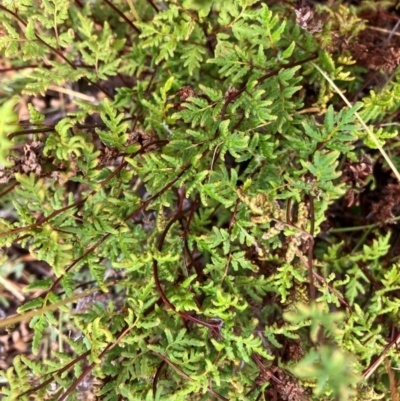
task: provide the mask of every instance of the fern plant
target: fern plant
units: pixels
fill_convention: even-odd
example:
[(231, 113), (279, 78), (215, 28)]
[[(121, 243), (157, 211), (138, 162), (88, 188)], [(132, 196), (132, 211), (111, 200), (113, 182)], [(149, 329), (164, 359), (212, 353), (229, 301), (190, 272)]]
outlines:
[[(78, 400), (91, 395), (103, 400), (260, 400), (378, 400), (397, 390), (399, 358), (394, 347), (398, 340), (399, 266), (394, 257), (389, 227), (395, 217), (397, 183), (391, 176), (385, 188), (372, 185), (372, 163), (387, 171), (357, 115), (372, 126), (381, 146), (390, 148), (389, 155), (397, 162), (397, 132), (390, 123), (398, 113), (396, 68), (386, 87), (365, 91), (372, 66), (363, 65), (357, 54), (366, 25), (358, 8), (337, 5), (315, 9), (286, 2), (262, 2), (254, 0), (206, 1), (126, 1), (10, 0), (0, 4), (1, 30), (0, 44), (10, 73), (5, 79), (0, 114), (1, 207), (9, 213), (0, 219), (2, 249), (24, 249), (48, 271), (33, 275), (23, 284), (27, 302), (18, 305), (18, 314), (1, 320), (0, 327), (16, 330), (20, 322), (28, 320), (32, 333), (31, 354), (15, 356), (13, 364), (0, 372), (3, 385), (0, 392), (5, 400)], [(345, 236), (347, 232), (364, 233), (344, 220), (332, 221), (336, 209), (352, 197), (352, 216), (364, 213), (361, 195), (376, 190), (393, 200), (385, 214), (371, 223), (365, 214), (365, 235)], [(67, 94), (54, 117), (37, 100), (48, 101), (54, 91)], [(319, 69), (337, 83), (342, 93), (353, 95), (353, 107), (346, 107)], [(50, 355), (44, 358), (44, 340), (54, 340)], [(377, 74), (383, 77), (389, 67), (382, 61)], [(379, 204), (370, 212), (376, 217)]]

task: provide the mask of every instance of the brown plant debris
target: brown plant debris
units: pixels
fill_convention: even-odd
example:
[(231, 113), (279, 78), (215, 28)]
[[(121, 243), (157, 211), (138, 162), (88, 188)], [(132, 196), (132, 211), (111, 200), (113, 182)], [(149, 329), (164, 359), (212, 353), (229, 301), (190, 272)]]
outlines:
[(129, 134), (127, 142), (124, 144), (127, 146), (136, 143), (140, 144), (143, 147), (145, 147), (145, 152), (149, 152), (158, 148), (158, 146), (156, 145), (147, 146), (151, 143), (156, 141), (158, 137), (154, 134), (150, 134), (144, 131), (139, 129)]
[(295, 378), (291, 376), (281, 368), (277, 366), (273, 366), (268, 370), (261, 374), (261, 372), (256, 384), (262, 385), (270, 379), (272, 386), (267, 387), (266, 393), (267, 399), (271, 399), (283, 401), (300, 401), (304, 400), (306, 390), (299, 385)]
[(374, 43), (368, 33), (362, 32), (355, 43), (349, 45), (349, 50), (356, 61), (360, 64), (372, 70), (383, 70), (388, 73), (391, 73), (400, 63), (400, 48), (389, 46), (383, 43)]
[(370, 157), (364, 154), (358, 164), (348, 160), (345, 165), (343, 170), (342, 181), (351, 186), (350, 187), (345, 196), (345, 200), (348, 207), (359, 203), (359, 194), (363, 189), (364, 185), (365, 187), (366, 179), (373, 173), (373, 166), (372, 161)]
[(8, 158), (15, 164), (9, 168), (5, 168), (4, 166), (0, 165), (0, 184), (6, 184), (14, 177), (15, 173), (24, 173), (26, 174), (33, 173), (39, 177), (42, 171), (42, 167), (44, 160), (42, 152), (44, 146), (42, 142), (36, 141), (32, 142), (24, 145), (23, 151), (23, 155), (20, 157), (14, 157)]
[(306, 6), (295, 10), (296, 16), (296, 23), (303, 29), (311, 33), (321, 32), (323, 28), (323, 17), (315, 14), (313, 10), (308, 6)]
[(377, 202), (372, 203), (371, 213), (375, 221), (380, 221), (384, 222), (392, 219), (399, 214), (400, 210), (400, 183), (389, 183), (382, 191), (382, 195)]
[(350, 42), (346, 47), (356, 61), (361, 65), (371, 70), (378, 71), (380, 70), (390, 74), (400, 63), (400, 41), (398, 36), (392, 34), (396, 28), (395, 24), (395, 20), (377, 11), (373, 13), (361, 15), (367, 22), (367, 28), (360, 32), (356, 39)]
[(178, 102), (175, 106), (178, 111), (183, 110), (185, 107), (181, 104), (186, 102), (188, 98), (192, 97), (196, 95), (193, 89), (189, 86), (185, 86), (180, 89), (179, 90), (175, 95), (179, 97), (179, 104)]

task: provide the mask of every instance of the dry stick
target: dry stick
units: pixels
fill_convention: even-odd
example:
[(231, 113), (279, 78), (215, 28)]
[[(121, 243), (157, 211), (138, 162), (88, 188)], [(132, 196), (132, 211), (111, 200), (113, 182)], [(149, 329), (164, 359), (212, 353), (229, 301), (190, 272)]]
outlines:
[[(1, 328), (16, 324), (29, 319), (39, 314), (51, 311), (57, 310), (61, 306), (63, 306), (69, 303), (75, 302), (79, 299), (83, 298), (92, 294), (100, 290), (97, 286), (96, 288), (86, 290), (80, 293), (68, 298), (66, 298), (53, 304), (47, 305), (37, 310), (31, 310), (28, 312), (23, 312), (19, 314), (9, 317), (0, 320), (0, 328)], [(115, 284), (115, 281), (110, 281), (112, 282), (107, 283), (107, 287)]]
[[(400, 174), (395, 166), (375, 135), (367, 125), (358, 113), (358, 112), (353, 113), (366, 131), (390, 167), (400, 183)], [(333, 81), (319, 66), (312, 62), (312, 64), (321, 74), (329, 83), (335, 90), (343, 100), (350, 109), (352, 106), (348, 99), (347, 99), (343, 93), (337, 86)]]
[(52, 91), (57, 93), (60, 94), (65, 94), (69, 96), (70, 98), (74, 98), (82, 100), (88, 102), (93, 103), (97, 102), (97, 99), (93, 96), (89, 96), (83, 93), (78, 92), (71, 89), (62, 87), (57, 85), (50, 85), (47, 89), (48, 91)]

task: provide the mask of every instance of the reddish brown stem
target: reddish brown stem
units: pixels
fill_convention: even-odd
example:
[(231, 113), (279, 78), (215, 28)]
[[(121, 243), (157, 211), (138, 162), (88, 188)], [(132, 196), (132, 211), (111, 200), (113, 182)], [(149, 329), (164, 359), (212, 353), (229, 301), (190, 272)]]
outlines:
[(142, 33), (141, 32), (118, 8), (112, 3), (108, 0), (104, 0), (104, 2), (116, 12), (124, 21), (128, 23), (128, 25), (132, 27), (136, 32), (138, 34)]
[(157, 7), (153, 1), (151, 0), (147, 0), (147, 1), (156, 12), (160, 12), (159, 11)]
[(313, 197), (311, 196), (309, 197), (310, 209), (310, 237), (309, 241), (310, 241), (308, 249), (308, 264), (309, 286), (309, 291), (310, 301), (315, 301), (316, 297), (316, 291), (314, 282), (313, 269), (314, 246), (314, 231), (315, 219), (314, 206)]
[[(56, 375), (54, 374), (60, 375), (64, 372), (68, 370), (75, 365), (75, 364), (83, 359), (89, 355), (91, 351), (89, 350), (88, 350), (81, 355), (70, 362), (62, 368), (58, 370), (48, 373), (50, 375)], [(54, 381), (54, 377), (50, 378), (39, 385), (19, 395), (22, 397), (26, 394), (37, 393), (38, 391)]]
[[(59, 399), (58, 401), (65, 401), (67, 398), (77, 387), (92, 370), (96, 365), (95, 361), (86, 368), (78, 378), (68, 389)], [(101, 359), (112, 349), (113, 349), (130, 330), (131, 329), (129, 326), (125, 326), (121, 331), (116, 341), (113, 343), (108, 344), (106, 348), (103, 350), (99, 356), (99, 359)]]
[(234, 210), (229, 223), (228, 232), (231, 233), (231, 231), (235, 222), (237, 212), (240, 201), (238, 198), (235, 204)]
[(12, 191), (18, 184), (19, 186), (19, 183), (15, 182), (17, 183), (14, 183), (8, 188), (1, 193), (0, 194), (0, 198), (4, 196), (8, 193)]
[[(227, 107), (237, 99), (246, 89), (246, 85), (243, 85), (240, 89), (230, 95), (226, 100), (222, 108), (221, 113), (221, 121), (223, 121), (225, 117)], [(285, 66), (286, 69), (294, 67), (298, 65), (302, 65), (319, 57), (315, 54), (308, 58), (296, 62), (290, 63)], [(258, 81), (258, 85), (265, 81), (273, 76), (277, 75), (282, 68), (280, 68), (272, 71), (262, 76)]]
[(8, 139), (12, 139), (17, 136), (24, 135), (39, 133), (50, 132), (56, 131), (54, 127), (50, 127), (52, 128), (47, 128), (31, 129), (16, 131), (8, 135)]
[[(158, 261), (155, 259), (153, 259), (153, 273), (157, 290), (163, 301), (167, 307), (168, 307), (185, 319), (196, 323), (204, 326), (214, 331), (220, 339), (220, 334), (219, 332), (221, 327), (220, 323), (216, 324), (208, 323), (201, 320), (185, 313), (177, 310), (175, 306), (170, 302), (163, 290), (160, 283), (158, 271)], [(178, 220), (177, 215), (175, 218), (171, 219), (167, 226), (163, 232), (159, 240), (158, 246), (158, 250), (161, 251), (163, 246), (164, 241), (167, 234), (174, 222)]]

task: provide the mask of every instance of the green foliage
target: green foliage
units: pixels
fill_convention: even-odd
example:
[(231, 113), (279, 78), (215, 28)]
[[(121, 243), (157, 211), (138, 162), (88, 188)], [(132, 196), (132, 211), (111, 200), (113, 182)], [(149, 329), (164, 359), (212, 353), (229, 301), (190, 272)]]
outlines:
[[(47, 275), (27, 275), (26, 302), (18, 308), (18, 321), (30, 317), (32, 359), (25, 354), (14, 358), (14, 366), (0, 372), (2, 400), (82, 399), (85, 382), (91, 393), (103, 400), (256, 400), (260, 399), (357, 400), (377, 399), (394, 389), (385, 364), (371, 365), (384, 352), (396, 368), (400, 362), (393, 346), (399, 319), (400, 265), (389, 258), (393, 240), (380, 219), (354, 244), (353, 237), (346, 238), (328, 227), (345, 194), (370, 193), (381, 186), (355, 168), (344, 170), (347, 163), (360, 165), (366, 154), (379, 164), (379, 156), (354, 115), (357, 111), (396, 158), (397, 132), (390, 123), (400, 111), (400, 77), (396, 69), (384, 88), (374, 88), (366, 94), (365, 73), (353, 60), (349, 44), (364, 28), (356, 7), (321, 7), (311, 19), (306, 8), (295, 11), (289, 2), (259, 2), (254, 0), (100, 1), (45, 0), (41, 2), (8, 0), (0, 4), (1, 27), (0, 48), (10, 66), (21, 72), (8, 80), (7, 99), (0, 104), (0, 164), (1, 208), (10, 212), (0, 219), (0, 244), (7, 248), (17, 243), (45, 266)], [(33, 101), (63, 87), (66, 96), (55, 118)], [(343, 107), (340, 98), (309, 61), (313, 61), (358, 101), (351, 108)], [(14, 105), (23, 98), (30, 117), (18, 123)], [(389, 190), (395, 185), (390, 176), (387, 196), (391, 203), (389, 218), (398, 202)], [(1, 276), (7, 276), (8, 262), (2, 258)], [(91, 287), (91, 295), (80, 298), (82, 287)], [(44, 354), (44, 343), (52, 340), (51, 354)], [(356, 214), (361, 215), (364, 208), (355, 202)]]
[(19, 98), (15, 97), (5, 102), (0, 108), (0, 162), (2, 166), (8, 167), (12, 165), (12, 164), (7, 158), (9, 152), (13, 145), (11, 141), (8, 139), (7, 135), (14, 130), (17, 126), (16, 124), (18, 119), (14, 110), (13, 109), (16, 103), (18, 103)]

